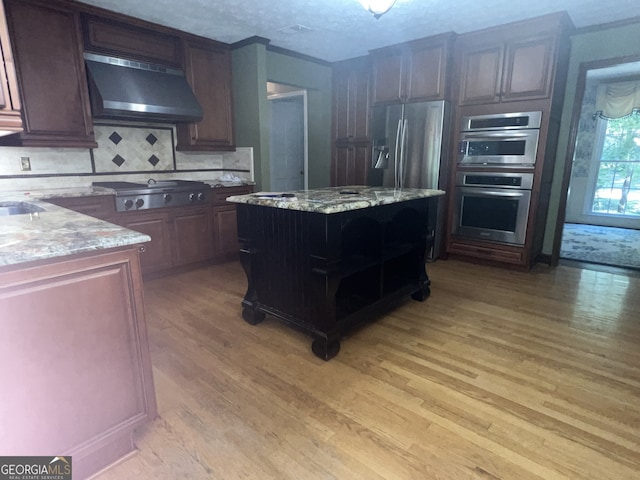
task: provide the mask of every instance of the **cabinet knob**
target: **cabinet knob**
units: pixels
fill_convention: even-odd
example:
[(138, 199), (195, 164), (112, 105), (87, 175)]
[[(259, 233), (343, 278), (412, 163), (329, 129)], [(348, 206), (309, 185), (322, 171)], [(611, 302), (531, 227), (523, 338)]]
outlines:
[(139, 251), (140, 253), (144, 253), (146, 250), (146, 246), (144, 245), (140, 245), (139, 247)]

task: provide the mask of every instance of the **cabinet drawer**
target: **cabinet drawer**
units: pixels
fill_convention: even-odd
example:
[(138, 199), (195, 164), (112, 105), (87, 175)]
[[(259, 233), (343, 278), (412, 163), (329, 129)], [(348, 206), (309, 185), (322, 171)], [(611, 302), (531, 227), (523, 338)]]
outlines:
[(465, 255), (490, 260), (519, 265), (523, 265), (523, 258), (524, 250), (512, 250), (507, 247), (504, 249), (493, 247), (452, 241), (449, 245), (448, 250), (449, 253)]
[(212, 188), (213, 196), (213, 201), (214, 205), (231, 205), (226, 202), (226, 200), (229, 196), (244, 195), (252, 193), (253, 189), (253, 186), (247, 185), (241, 185), (243, 186), (231, 187)]
[(113, 195), (100, 195), (102, 196), (78, 197), (64, 197), (48, 199), (46, 201), (62, 207), (70, 209), (83, 214), (105, 220), (112, 218), (115, 214), (114, 199)]
[(163, 33), (107, 19), (83, 14), (82, 21), (84, 45), (86, 50), (119, 56), (123, 56), (149, 62), (181, 67), (182, 63), (182, 54), (180, 38)]

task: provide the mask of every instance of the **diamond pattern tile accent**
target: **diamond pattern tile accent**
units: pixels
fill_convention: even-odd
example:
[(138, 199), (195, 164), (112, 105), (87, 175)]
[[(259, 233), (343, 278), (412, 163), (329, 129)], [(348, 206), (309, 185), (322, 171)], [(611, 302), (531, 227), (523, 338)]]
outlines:
[(116, 164), (119, 168), (120, 167), (125, 163), (125, 159), (119, 155), (116, 155), (112, 160), (112, 162)]
[(148, 160), (149, 163), (155, 167), (160, 161), (160, 160), (156, 155), (152, 155)]
[[(151, 133), (146, 137), (146, 140), (150, 145), (154, 145), (158, 140), (156, 136)], [(155, 164), (154, 165), (155, 167)]]
[(109, 137), (109, 138), (116, 146), (122, 139), (122, 138), (118, 133), (114, 131)]

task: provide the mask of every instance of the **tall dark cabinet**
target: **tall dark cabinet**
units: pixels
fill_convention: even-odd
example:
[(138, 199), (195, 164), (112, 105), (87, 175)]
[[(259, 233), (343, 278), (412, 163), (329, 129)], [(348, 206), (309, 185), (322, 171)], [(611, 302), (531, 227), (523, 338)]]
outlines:
[(364, 185), (367, 181), (367, 173), (371, 160), (371, 146), (368, 134), (369, 126), (369, 103), (371, 70), (369, 57), (361, 57), (336, 63), (333, 69), (333, 142), (331, 172), (331, 186), (354, 185)]
[[(447, 232), (447, 253), (466, 259), (528, 269), (538, 260), (541, 254), (555, 160), (558, 133), (567, 73), (570, 44), (569, 36), (574, 28), (567, 14), (561, 12), (458, 36), (454, 57), (454, 90), (457, 94), (457, 111), (454, 132), (454, 145), (458, 145), (461, 119), (465, 116), (538, 111), (542, 113), (535, 167), (521, 168), (497, 167), (499, 172), (527, 173), (534, 175), (524, 245), (517, 245), (470, 238)], [(449, 189), (454, 196), (456, 191), (456, 173), (477, 171), (486, 172), (492, 170), (488, 166), (461, 167), (454, 160)], [(449, 224), (453, 226), (455, 217), (455, 202), (449, 202)]]

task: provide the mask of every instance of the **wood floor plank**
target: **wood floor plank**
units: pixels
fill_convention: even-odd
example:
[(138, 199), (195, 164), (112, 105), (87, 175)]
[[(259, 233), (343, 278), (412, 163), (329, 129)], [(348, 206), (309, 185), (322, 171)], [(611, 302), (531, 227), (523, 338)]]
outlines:
[(229, 262), (146, 282), (145, 295), (150, 345), (160, 417), (136, 434), (137, 455), (100, 474), (98, 480), (192, 478), (196, 479), (461, 480), (640, 480), (640, 278), (617, 273), (537, 266), (530, 272), (518, 272), (449, 260), (428, 264), (433, 294), (424, 302), (403, 301), (395, 310), (345, 335), (340, 353), (328, 363), (312, 356), (309, 337), (270, 317), (253, 327), (242, 320), (240, 305), (247, 281), (238, 262)]

